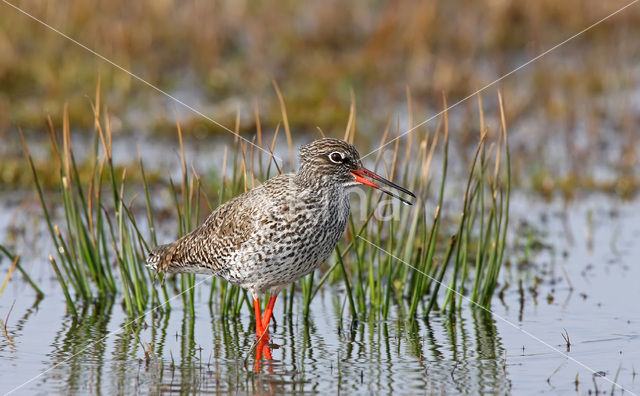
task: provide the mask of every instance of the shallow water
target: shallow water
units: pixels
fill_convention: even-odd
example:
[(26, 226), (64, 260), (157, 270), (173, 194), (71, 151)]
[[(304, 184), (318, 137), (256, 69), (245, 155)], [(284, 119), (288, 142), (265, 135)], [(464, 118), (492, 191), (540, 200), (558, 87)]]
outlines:
[[(255, 338), (248, 311), (244, 306), (238, 319), (220, 317), (217, 304), (208, 307), (209, 282), (205, 276), (198, 288), (195, 318), (183, 311), (181, 299), (176, 297), (168, 314), (151, 313), (137, 320), (128, 319), (119, 302), (97, 302), (85, 308), (76, 321), (66, 315), (64, 299), (52, 274), (45, 270), (36, 278), (48, 296), (38, 302), (16, 271), (0, 300), (0, 316), (7, 326), (0, 337), (1, 393), (16, 390), (16, 394), (67, 393), (199, 392), (268, 393), (294, 392), (403, 393), (579, 393), (613, 390), (609, 380), (617, 382), (629, 392), (640, 392), (636, 370), (640, 370), (640, 290), (637, 286), (640, 275), (635, 259), (640, 251), (640, 202), (625, 203), (603, 196), (586, 197), (565, 207), (561, 202), (547, 204), (514, 195), (509, 262), (501, 276), (509, 285), (502, 297), (494, 296), (492, 314), (463, 302), (461, 312), (454, 317), (433, 314), (428, 321), (407, 322), (400, 309), (393, 310), (389, 320), (352, 321), (345, 307), (345, 293), (338, 287), (325, 286), (312, 302), (310, 318), (304, 321), (301, 305), (296, 299), (291, 316), (283, 314), (281, 302), (275, 306), (276, 326), (271, 332), (272, 360), (256, 363), (252, 345)], [(33, 269), (50, 268), (42, 252), (32, 252), (22, 264)], [(571, 343), (569, 350), (561, 334), (566, 329)], [(5, 274), (9, 260), (3, 259), (1, 266)]]

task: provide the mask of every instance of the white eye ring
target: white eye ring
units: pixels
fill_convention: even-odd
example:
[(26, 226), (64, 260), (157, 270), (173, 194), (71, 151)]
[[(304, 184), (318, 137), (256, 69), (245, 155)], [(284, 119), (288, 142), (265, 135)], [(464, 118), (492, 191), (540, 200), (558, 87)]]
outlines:
[(331, 162), (338, 164), (342, 163), (344, 160), (344, 154), (340, 152), (336, 151), (333, 152), (328, 155), (330, 156), (328, 156)]

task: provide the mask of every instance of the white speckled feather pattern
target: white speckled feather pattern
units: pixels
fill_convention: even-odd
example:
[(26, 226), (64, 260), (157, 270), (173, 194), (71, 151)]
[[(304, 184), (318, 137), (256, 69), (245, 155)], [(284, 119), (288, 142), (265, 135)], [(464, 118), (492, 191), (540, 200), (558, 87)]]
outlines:
[[(301, 148), (301, 169), (295, 174), (287, 174), (274, 177), (263, 184), (226, 202), (214, 210), (202, 225), (175, 242), (157, 247), (151, 252), (147, 260), (149, 267), (169, 273), (186, 272), (190, 273), (213, 274), (250, 291), (256, 297), (270, 290), (276, 292), (314, 270), (329, 257), (345, 230), (350, 210), (348, 189), (357, 183), (348, 171), (362, 167), (358, 153), (352, 145), (337, 139), (321, 139)], [(344, 153), (346, 158), (339, 168), (326, 158), (336, 151)]]

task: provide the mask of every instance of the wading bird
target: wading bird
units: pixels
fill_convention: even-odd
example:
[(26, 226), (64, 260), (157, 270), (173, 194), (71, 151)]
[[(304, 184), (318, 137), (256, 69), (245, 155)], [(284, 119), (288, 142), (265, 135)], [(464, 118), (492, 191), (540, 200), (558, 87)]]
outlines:
[[(300, 167), (297, 173), (279, 175), (221, 205), (210, 214), (204, 223), (177, 241), (154, 248), (146, 260), (150, 268), (167, 273), (189, 273), (212, 274), (250, 291), (253, 297), (257, 336), (262, 337), (267, 331), (278, 293), (291, 283), (310, 273), (329, 257), (345, 230), (350, 212), (349, 190), (356, 185), (363, 184), (380, 190), (408, 204), (416, 197), (413, 193), (381, 177), (363, 167), (358, 152), (354, 146), (342, 140), (324, 137), (300, 148)], [(271, 295), (265, 312), (261, 314), (259, 297), (268, 291)], [(393, 188), (412, 198), (407, 199), (383, 187), (383, 185)]]

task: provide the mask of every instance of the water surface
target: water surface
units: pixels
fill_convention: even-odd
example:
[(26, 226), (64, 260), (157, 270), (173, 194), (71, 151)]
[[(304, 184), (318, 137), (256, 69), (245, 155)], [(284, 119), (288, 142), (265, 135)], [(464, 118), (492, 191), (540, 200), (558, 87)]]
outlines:
[[(139, 319), (126, 317), (120, 301), (97, 301), (83, 308), (77, 320), (67, 315), (63, 297), (41, 250), (25, 255), (24, 267), (43, 269), (36, 278), (48, 296), (38, 301), (16, 272), (0, 300), (0, 313), (7, 326), (0, 339), (2, 374), (0, 393), (15, 390), (16, 394), (52, 393), (226, 393), (337, 392), (366, 394), (373, 393), (509, 393), (524, 394), (553, 392), (582, 394), (613, 389), (609, 379), (636, 393), (640, 391), (636, 370), (640, 369), (640, 290), (637, 286), (640, 270), (634, 261), (640, 252), (640, 202), (624, 203), (605, 196), (590, 196), (565, 206), (562, 202), (542, 203), (516, 194), (513, 207), (509, 262), (502, 271), (502, 285), (509, 284), (493, 301), (492, 314), (463, 302), (461, 311), (455, 316), (432, 314), (428, 320), (407, 321), (401, 309), (394, 309), (388, 320), (375, 319), (354, 321), (345, 308), (345, 292), (338, 286), (325, 286), (313, 301), (308, 321), (302, 315), (301, 301), (295, 300), (292, 313), (283, 314), (283, 303), (275, 305), (276, 328), (271, 330), (271, 360), (256, 363), (252, 345), (255, 337), (248, 310), (244, 306), (238, 318), (221, 317), (217, 301), (209, 308), (209, 281), (205, 276), (199, 278), (195, 317), (183, 310), (180, 298), (174, 299), (171, 312), (152, 312)], [(523, 332), (520, 328), (552, 346), (554, 350)], [(566, 330), (570, 340), (569, 349), (561, 334)], [(8, 268), (8, 260), (2, 260), (2, 269)]]

